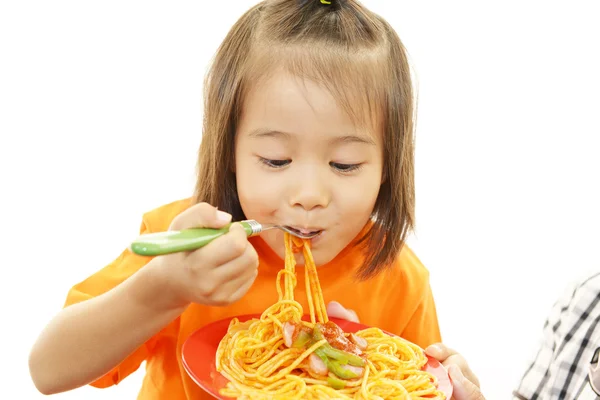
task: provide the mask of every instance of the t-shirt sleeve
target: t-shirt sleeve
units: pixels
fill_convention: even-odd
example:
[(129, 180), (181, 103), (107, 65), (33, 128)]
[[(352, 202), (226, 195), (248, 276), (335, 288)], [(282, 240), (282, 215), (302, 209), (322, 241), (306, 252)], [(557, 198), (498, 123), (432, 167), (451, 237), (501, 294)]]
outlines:
[(417, 304), (415, 311), (410, 319), (401, 336), (410, 341), (418, 345), (422, 348), (425, 348), (432, 344), (441, 342), (441, 335), (437, 316), (437, 312), (431, 288), (427, 280), (423, 290), (423, 296)]
[(403, 304), (404, 312), (409, 316), (401, 331), (401, 336), (423, 348), (425, 348), (434, 343), (441, 342), (441, 336), (436, 306), (429, 278), (429, 272), (409, 247), (405, 245), (405, 249), (401, 252), (400, 261), (403, 281), (402, 290), (397, 292), (398, 300), (391, 304)]
[[(64, 307), (88, 300), (107, 292), (121, 283), (131, 276), (150, 261), (150, 257), (142, 257), (130, 252), (129, 250), (125, 250), (113, 261), (100, 270), (74, 286), (68, 292)], [(105, 388), (117, 384), (129, 375), (137, 370), (142, 362), (146, 360), (155, 341), (155, 338), (151, 338), (105, 375), (90, 384), (99, 388)], [(140, 230), (140, 234), (147, 233), (149, 229), (146, 223), (143, 222)]]

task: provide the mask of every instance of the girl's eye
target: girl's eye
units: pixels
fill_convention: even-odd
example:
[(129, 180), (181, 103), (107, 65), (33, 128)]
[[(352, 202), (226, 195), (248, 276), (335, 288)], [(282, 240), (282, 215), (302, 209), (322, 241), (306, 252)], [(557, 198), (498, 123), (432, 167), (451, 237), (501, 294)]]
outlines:
[(272, 168), (281, 168), (291, 163), (291, 160), (278, 160), (266, 159), (261, 157), (260, 160), (262, 163)]
[(330, 166), (334, 168), (336, 170), (343, 173), (347, 173), (351, 172), (356, 171), (360, 168), (362, 164), (344, 164), (340, 163), (330, 162)]

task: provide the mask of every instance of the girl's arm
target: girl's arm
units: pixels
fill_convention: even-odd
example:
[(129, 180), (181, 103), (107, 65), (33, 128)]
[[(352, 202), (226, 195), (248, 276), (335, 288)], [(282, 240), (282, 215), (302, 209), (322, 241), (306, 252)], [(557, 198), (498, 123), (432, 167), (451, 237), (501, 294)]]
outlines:
[[(250, 288), (258, 273), (258, 257), (254, 249), (247, 239), (247, 234), (239, 224), (232, 224), (229, 232), (200, 249), (191, 252), (171, 254), (155, 258), (115, 288), (94, 298), (66, 307), (45, 328), (32, 348), (29, 359), (30, 374), (38, 390), (45, 394), (64, 392), (93, 382), (107, 373), (183, 312), (191, 302), (212, 306), (223, 306), (238, 301)], [(203, 203), (195, 205), (183, 212), (173, 220), (170, 229), (177, 230), (195, 227), (207, 227), (220, 228), (229, 223), (231, 216), (220, 212), (208, 204)]]
[(54, 318), (42, 332), (32, 349), (29, 360), (30, 373), (35, 385), (39, 391), (45, 394), (52, 394), (71, 390), (94, 381), (108, 372), (149, 339), (184, 311), (185, 306), (170, 306), (161, 295), (161, 285), (158, 270), (153, 264), (155, 259), (131, 277), (115, 288), (97, 297), (65, 308)]

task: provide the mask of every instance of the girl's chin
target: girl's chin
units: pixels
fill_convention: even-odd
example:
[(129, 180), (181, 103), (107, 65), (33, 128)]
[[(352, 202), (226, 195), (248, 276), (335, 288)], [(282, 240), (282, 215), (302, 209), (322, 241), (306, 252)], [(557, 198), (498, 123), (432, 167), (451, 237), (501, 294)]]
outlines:
[(305, 262), (305, 261), (303, 253), (299, 252), (294, 254), (296, 263), (296, 265), (300, 266), (304, 266)]
[[(333, 257), (329, 257), (331, 256), (327, 254), (322, 254), (318, 251), (313, 251), (312, 254), (314, 262), (317, 268), (322, 266), (328, 263), (332, 260)], [(305, 265), (305, 261), (304, 256), (302, 253), (295, 253), (295, 255), (296, 265), (300, 266), (304, 266)]]
[[(330, 250), (321, 246), (323, 234), (319, 234), (311, 243), (311, 253), (316, 266), (318, 267), (330, 262), (333, 257), (329, 254), (322, 254), (323, 250)], [(281, 234), (272, 234), (272, 232), (265, 232), (264, 239), (271, 249), (283, 260), (285, 260), (285, 249), (283, 241), (283, 234)], [(299, 266), (304, 266), (305, 262), (302, 250), (294, 254), (296, 263)]]

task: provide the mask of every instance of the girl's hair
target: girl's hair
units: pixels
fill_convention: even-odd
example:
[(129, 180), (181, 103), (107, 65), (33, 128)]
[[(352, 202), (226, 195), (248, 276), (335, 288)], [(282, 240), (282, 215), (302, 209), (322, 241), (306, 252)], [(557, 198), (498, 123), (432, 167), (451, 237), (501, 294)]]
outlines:
[(414, 227), (414, 159), (413, 130), (414, 104), (409, 64), (404, 47), (396, 33), (384, 19), (368, 10), (357, 1), (285, 0), (265, 0), (247, 11), (234, 25), (217, 51), (205, 83), (203, 134), (199, 152), (197, 185), (194, 198), (196, 202), (207, 202), (233, 215), (234, 220), (245, 219), (237, 194), (235, 174), (234, 145), (238, 119), (242, 110), (244, 96), (258, 81), (281, 69), (301, 78), (311, 79), (329, 90), (338, 102), (358, 124), (372, 124), (383, 133), (384, 179), (379, 191), (372, 217), (375, 221), (358, 243), (366, 247), (364, 264), (358, 272), (358, 279), (368, 279), (392, 264), (404, 244), (408, 233)]

